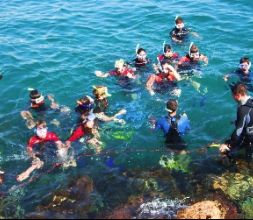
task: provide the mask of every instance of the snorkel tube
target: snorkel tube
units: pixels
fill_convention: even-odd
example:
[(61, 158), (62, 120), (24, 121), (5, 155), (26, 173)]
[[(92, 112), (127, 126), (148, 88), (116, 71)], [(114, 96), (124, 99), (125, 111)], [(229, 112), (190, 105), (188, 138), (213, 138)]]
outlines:
[(138, 51), (140, 47), (140, 46), (139, 42), (136, 46), (135, 53), (136, 51), (136, 56), (138, 56)]
[(191, 49), (194, 44), (192, 41), (191, 44), (190, 44), (188, 53), (190, 57), (191, 58), (192, 58), (191, 53)]

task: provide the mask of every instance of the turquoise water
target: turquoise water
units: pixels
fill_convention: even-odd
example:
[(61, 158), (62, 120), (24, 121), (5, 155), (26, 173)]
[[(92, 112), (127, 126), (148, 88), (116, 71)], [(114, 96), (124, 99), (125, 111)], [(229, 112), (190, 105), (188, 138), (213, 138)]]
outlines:
[[(190, 37), (199, 47), (202, 53), (209, 57), (209, 65), (202, 67), (201, 77), (193, 77), (193, 80), (201, 84), (201, 88), (207, 91), (204, 97), (187, 81), (178, 83), (183, 92), (179, 100), (181, 110), (187, 113), (191, 121), (192, 131), (185, 137), (190, 149), (198, 148), (215, 140), (220, 140), (229, 136), (233, 128), (229, 123), (236, 117), (235, 106), (229, 91), (222, 79), (223, 75), (234, 69), (242, 56), (251, 56), (253, 47), (252, 34), (253, 20), (252, 16), (253, 2), (244, 0), (227, 1), (229, 0), (171, 1), (124, 1), (120, 0), (108, 1), (80, 0), (68, 1), (64, 0), (26, 1), (13, 0), (0, 2), (0, 69), (4, 76), (0, 83), (1, 98), (0, 113), (0, 165), (7, 173), (6, 184), (3, 188), (4, 191), (17, 184), (14, 177), (30, 164), (26, 152), (26, 142), (33, 132), (28, 130), (21, 118), (19, 113), (28, 107), (28, 87), (37, 88), (45, 94), (52, 93), (60, 104), (74, 108), (76, 99), (85, 94), (91, 94), (93, 85), (107, 85), (111, 94), (109, 115), (122, 108), (126, 108), (128, 112), (124, 118), (127, 122), (126, 126), (111, 124), (101, 124), (102, 138), (107, 148), (124, 149), (145, 149), (150, 150), (163, 148), (163, 137), (161, 133), (154, 134), (149, 128), (148, 117), (152, 115), (157, 117), (165, 115), (164, 106), (170, 95), (166, 94), (158, 94), (151, 97), (145, 89), (145, 82), (150, 71), (142, 73), (132, 92), (124, 91), (115, 78), (99, 79), (93, 74), (95, 70), (107, 71), (113, 68), (115, 60), (122, 58), (129, 60), (133, 59), (136, 44), (140, 43), (142, 47), (146, 48), (151, 59), (156, 61), (156, 55), (161, 53), (163, 40), (169, 42), (168, 34), (173, 25), (175, 15), (182, 15), (188, 27), (199, 34), (201, 38)], [(87, 159), (87, 169), (61, 171), (43, 177), (24, 188), (23, 205), (27, 210), (33, 203), (34, 206), (42, 200), (42, 196), (53, 190), (73, 175), (89, 173), (96, 168), (96, 162)], [(148, 151), (139, 155), (126, 151), (114, 157), (117, 162), (129, 168), (152, 167), (156, 166), (162, 153), (153, 154)], [(56, 118), (61, 121), (61, 129), (50, 125), (50, 129), (57, 132), (64, 141), (75, 123), (75, 114), (68, 115), (49, 113), (48, 120)], [(133, 132), (133, 137), (126, 141), (114, 140), (111, 135), (116, 131)], [(189, 43), (181, 45), (173, 45), (175, 51), (182, 56), (186, 53)], [(77, 145), (78, 153), (84, 152)]]

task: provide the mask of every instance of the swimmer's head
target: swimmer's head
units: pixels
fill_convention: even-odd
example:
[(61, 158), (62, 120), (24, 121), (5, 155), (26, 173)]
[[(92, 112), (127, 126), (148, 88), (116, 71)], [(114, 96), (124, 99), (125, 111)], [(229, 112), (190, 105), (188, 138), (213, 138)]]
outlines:
[(147, 54), (145, 49), (141, 48), (140, 47), (137, 51), (137, 58), (141, 60), (145, 60), (147, 58)]
[(161, 62), (163, 73), (168, 74), (170, 71), (171, 73), (171, 67), (170, 63), (168, 59), (165, 59)]
[(108, 88), (104, 86), (94, 86), (93, 89), (93, 93), (96, 99), (101, 100), (99, 99), (104, 99), (111, 96), (112, 95), (108, 93)]
[(164, 53), (165, 57), (171, 58), (173, 55), (173, 51), (171, 47), (171, 45), (167, 44), (165, 44), (163, 50), (164, 48)]
[(36, 122), (36, 134), (39, 138), (44, 139), (46, 138), (48, 129), (47, 126), (46, 122), (41, 120), (40, 120)]
[(35, 89), (36, 90), (32, 90), (30, 93), (30, 99), (32, 107), (40, 104), (44, 103), (45, 98), (44, 97), (39, 91)]
[(189, 57), (193, 60), (197, 60), (195, 61), (199, 60), (200, 56), (199, 49), (198, 48), (195, 44), (191, 43), (189, 49)]
[(177, 29), (183, 29), (184, 27), (184, 22), (182, 18), (177, 16), (175, 19), (175, 25)]
[(82, 98), (77, 101), (78, 106), (84, 111), (91, 111), (94, 107), (94, 101), (90, 96), (86, 96)]
[(231, 84), (230, 86), (232, 93), (234, 99), (238, 102), (242, 101), (243, 98), (244, 100), (244, 97), (248, 95), (247, 87), (243, 84), (239, 82), (240, 83)]
[(126, 65), (126, 62), (122, 59), (115, 61), (115, 67), (118, 71), (122, 71), (122, 68), (123, 70)]
[(173, 99), (171, 99), (167, 102), (166, 107), (166, 111), (170, 112), (168, 113), (171, 114), (172, 114), (176, 112), (178, 108), (178, 104), (177, 100)]
[(248, 57), (244, 57), (240, 59), (240, 62), (239, 67), (243, 72), (248, 73), (251, 66), (251, 63), (249, 58)]

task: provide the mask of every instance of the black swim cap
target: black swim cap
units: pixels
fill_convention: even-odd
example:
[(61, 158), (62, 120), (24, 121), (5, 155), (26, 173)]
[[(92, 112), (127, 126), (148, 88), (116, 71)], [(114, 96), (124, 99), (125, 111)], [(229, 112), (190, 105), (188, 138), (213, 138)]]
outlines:
[(168, 52), (167, 51), (172, 49), (170, 45), (169, 44), (165, 44), (164, 47), (164, 53)]
[(34, 89), (36, 90), (32, 90), (30, 93), (30, 98), (32, 99), (36, 99), (40, 97), (41, 95), (38, 90)]

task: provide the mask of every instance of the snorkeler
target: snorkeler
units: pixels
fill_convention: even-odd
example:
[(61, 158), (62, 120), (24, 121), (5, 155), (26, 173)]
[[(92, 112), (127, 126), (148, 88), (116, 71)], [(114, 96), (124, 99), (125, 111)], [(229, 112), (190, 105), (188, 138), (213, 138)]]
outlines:
[(175, 69), (179, 68), (190, 67), (188, 66), (199, 64), (200, 61), (202, 61), (206, 64), (208, 64), (208, 60), (207, 56), (204, 55), (200, 53), (198, 47), (192, 43), (191, 42), (189, 49), (189, 51), (186, 56), (181, 58), (178, 63), (178, 67)]
[(1, 186), (4, 182), (4, 176), (5, 172), (4, 171), (0, 171), (0, 184)]
[(239, 77), (239, 81), (242, 83), (244, 83), (249, 91), (253, 91), (252, 81), (253, 79), (253, 73), (250, 68), (251, 68), (251, 62), (249, 58), (247, 57), (242, 57), (240, 60), (239, 64), (238, 69), (237, 69), (233, 72), (224, 76), (224, 81), (228, 82), (227, 81), (234, 76), (237, 77)]
[(167, 44), (166, 45), (164, 41), (163, 48), (163, 54), (161, 54), (157, 56), (157, 59), (160, 65), (162, 61), (165, 60), (169, 61), (171, 64), (176, 63), (179, 61), (179, 54), (174, 52), (172, 49), (171, 45)]
[[(69, 149), (71, 147), (71, 143), (76, 141), (85, 136), (88, 136), (87, 143), (93, 145), (91, 146), (95, 147), (96, 153), (99, 153), (101, 150), (101, 146), (102, 144), (103, 143), (98, 140), (100, 136), (96, 128), (95, 127), (95, 121), (96, 117), (93, 113), (89, 113), (91, 114), (88, 114), (81, 124), (72, 132), (71, 136), (67, 139), (66, 144), (66, 145)], [(89, 137), (92, 136), (92, 138)]]
[[(58, 109), (59, 110), (62, 112), (68, 112), (70, 111), (69, 108), (65, 107), (61, 108), (59, 105), (54, 99), (53, 95), (48, 95), (47, 97), (50, 102), (50, 108), (48, 105), (46, 102), (46, 97), (43, 96), (38, 90), (34, 89), (32, 89), (29, 96), (30, 98), (30, 109), (38, 113), (47, 111), (49, 108), (56, 110)], [(26, 121), (26, 125), (29, 129), (33, 129), (36, 125), (36, 123), (30, 111), (22, 111), (21, 113), (21, 117)]]
[(132, 68), (122, 59), (115, 61), (115, 69), (107, 73), (104, 73), (100, 71), (95, 71), (96, 76), (99, 77), (105, 78), (110, 76), (114, 76), (127, 78), (132, 79), (136, 79), (136, 77), (135, 73), (136, 69), (134, 68)]
[(174, 68), (174, 67), (170, 65), (170, 64), (167, 60), (163, 60), (161, 64), (162, 66), (162, 72), (161, 69), (160, 71), (158, 66), (154, 65), (154, 68), (156, 72), (156, 74), (152, 74), (149, 78), (146, 84), (146, 87), (148, 91), (149, 91), (151, 95), (155, 95), (153, 86), (156, 84), (159, 85), (166, 83), (172, 84), (177, 81), (181, 80), (181, 78), (180, 76)]
[(155, 131), (157, 131), (161, 129), (163, 131), (166, 138), (166, 143), (167, 147), (177, 150), (182, 150), (184, 149), (186, 145), (182, 138), (182, 137), (190, 128), (190, 123), (188, 118), (186, 114), (181, 115), (177, 115), (178, 106), (178, 102), (173, 99), (171, 99), (167, 102), (166, 107), (166, 111), (168, 112), (168, 116), (162, 118), (157, 121), (153, 120), (149, 122), (151, 122), (151, 124), (155, 125)]
[(81, 114), (85, 114), (92, 111), (94, 108), (94, 99), (89, 96), (86, 96), (78, 100), (77, 101), (77, 105), (75, 109), (75, 111)]
[(141, 48), (140, 49), (138, 44), (136, 50), (136, 58), (134, 60), (134, 64), (136, 68), (145, 66), (150, 63), (150, 61), (147, 57), (147, 53), (145, 49)]
[(32, 166), (30, 167), (24, 172), (17, 177), (17, 181), (21, 182), (22, 181), (28, 178), (33, 171), (37, 169), (39, 169), (43, 167), (44, 163), (39, 157), (40, 157), (40, 152), (35, 152), (34, 149), (37, 145), (44, 144), (50, 142), (54, 142), (58, 150), (59, 150), (66, 147), (65, 146), (60, 140), (58, 136), (53, 132), (49, 132), (45, 121), (38, 121), (36, 124), (36, 135), (30, 138), (27, 148), (28, 155), (33, 159)]
[(229, 157), (230, 161), (235, 159), (235, 155), (240, 149), (245, 148), (246, 152), (245, 154), (246, 160), (249, 164), (252, 161), (253, 145), (253, 102), (252, 98), (248, 94), (247, 89), (245, 85), (240, 83), (235, 83), (237, 84), (231, 85), (231, 89), (232, 93), (234, 99), (239, 105), (237, 109), (237, 118), (235, 124), (235, 129), (231, 136), (230, 140), (226, 141), (226, 143), (221, 145), (220, 150), (224, 157), (224, 158)]
[(175, 27), (171, 30), (170, 35), (171, 38), (174, 42), (181, 43), (186, 40), (189, 35), (189, 33), (193, 34), (194, 36), (199, 37), (197, 33), (193, 32), (192, 31), (191, 33), (189, 29), (185, 27), (184, 22), (182, 18), (177, 16), (175, 19)]
[(108, 99), (106, 99), (112, 95), (108, 93), (108, 88), (103, 86), (94, 86), (93, 93), (95, 100), (95, 105), (93, 111), (93, 112), (98, 120), (106, 122), (114, 121), (120, 123), (124, 124), (126, 122), (122, 119), (117, 118), (122, 115), (126, 114), (126, 110), (124, 109), (121, 110), (113, 116), (107, 116), (105, 113), (109, 105)]

